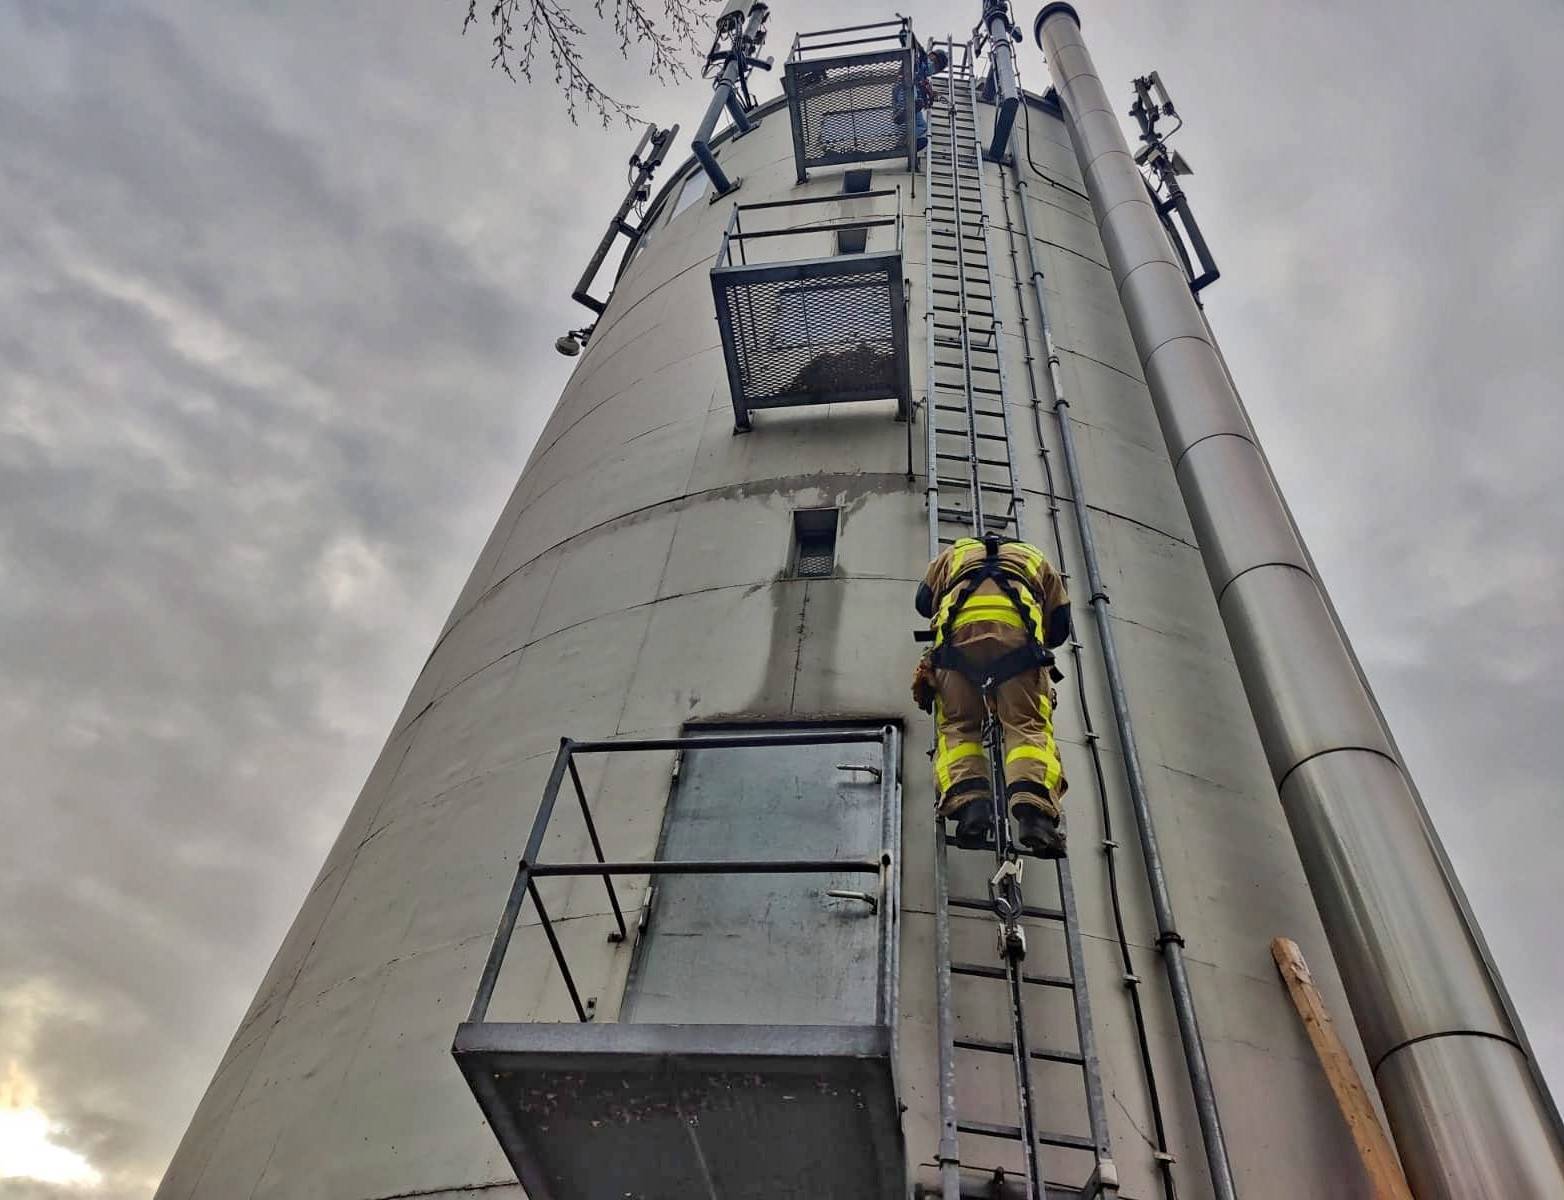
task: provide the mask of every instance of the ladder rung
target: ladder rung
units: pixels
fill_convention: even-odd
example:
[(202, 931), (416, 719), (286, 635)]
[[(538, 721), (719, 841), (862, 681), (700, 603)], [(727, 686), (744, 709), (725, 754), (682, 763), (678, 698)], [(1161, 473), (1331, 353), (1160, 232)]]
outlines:
[[(1011, 1055), (1014, 1051), (1013, 1043), (971, 1038), (956, 1038), (952, 1043), (957, 1048), (988, 1053)], [(1063, 1051), (1031, 1050), (1028, 1058), (1041, 1061), (1050, 1061), (1079, 1066), (1084, 1064), (1084, 1059), (1079, 1053)]]
[[(997, 966), (969, 963), (951, 963), (951, 974), (1001, 980), (1008, 978), (1005, 969)], [(1066, 990), (1072, 990), (1075, 984), (1069, 978), (1057, 976), (1023, 975), (1023, 982), (1030, 985), (1049, 987)]]
[(1094, 1151), (1098, 1148), (1090, 1138), (1076, 1135), (1043, 1131), (1038, 1134), (1038, 1140), (1041, 1144), (1065, 1148), (1089, 1151)]
[(1013, 1045), (1008, 1042), (993, 1041), (985, 1039), (965, 1038), (956, 1038), (953, 1042), (954, 1046), (961, 1049), (990, 1053), (1009, 1055), (1013, 1053)]
[[(938, 370), (957, 371), (969, 370), (974, 373), (989, 375), (998, 374), (997, 368), (986, 368), (973, 363), (964, 364), (960, 361), (948, 361), (936, 359), (933, 365)], [(991, 415), (999, 415), (995, 413)]]
[(957, 1120), (957, 1132), (1017, 1141), (1023, 1140), (1020, 1128), (1016, 1126), (965, 1120)]
[[(936, 451), (935, 457), (940, 460), (966, 462), (972, 461), (968, 455)], [(1006, 460), (992, 459), (977, 457), (976, 462), (981, 465), (1004, 468), (1008, 468), (1011, 464)]]
[[(949, 405), (944, 405), (936, 403), (933, 407), (938, 411), (967, 413), (969, 409), (963, 406)], [(970, 410), (974, 415), (995, 418), (1002, 417), (1001, 413), (990, 410), (979, 409), (973, 406)]]
[(1079, 1052), (1073, 1051), (1044, 1050), (1029, 1050), (1029, 1056), (1034, 1059), (1042, 1061), (1048, 1061), (1079, 1066), (1084, 1065), (1084, 1058)]
[[(971, 485), (969, 480), (957, 480), (937, 477), (936, 482), (940, 488), (948, 488), (954, 490), (969, 489)], [(1008, 495), (1013, 495), (1012, 489), (1005, 485), (987, 482), (980, 482), (979, 486), (983, 491)]]
[[(957, 897), (950, 897), (947, 904), (951, 907), (988, 912), (993, 912), (992, 903), (981, 899)], [(1023, 916), (1031, 918), (1063, 922), (1065, 914), (1060, 910), (1035, 906), (1024, 906)]]

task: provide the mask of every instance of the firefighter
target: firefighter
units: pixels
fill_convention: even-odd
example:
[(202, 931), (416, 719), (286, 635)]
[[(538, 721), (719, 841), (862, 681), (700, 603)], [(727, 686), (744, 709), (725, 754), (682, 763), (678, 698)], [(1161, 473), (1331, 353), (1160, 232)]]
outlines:
[(935, 646), (919, 660), (912, 691), (920, 707), (935, 714), (938, 731), (934, 768), (941, 817), (956, 817), (956, 844), (970, 849), (987, 845), (993, 835), (994, 811), (991, 776), (980, 734), (985, 712), (982, 685), (992, 683), (996, 715), (1003, 728), (1006, 800), (1016, 820), (1020, 843), (1043, 857), (1060, 857), (1064, 851), (1061, 799), (1067, 787), (1052, 730), (1055, 671), (1048, 651), (1069, 639), (1071, 627), (1069, 600), (1061, 577), (1037, 547), (989, 534), (983, 541), (962, 537), (932, 561), (916, 595), (916, 610), (931, 621)]
[[(931, 79), (946, 70), (949, 60), (946, 51), (937, 48), (927, 51), (920, 44), (915, 51), (914, 98), (916, 147), (921, 151), (928, 145), (929, 119), (928, 113), (938, 96)], [(893, 117), (897, 124), (903, 124), (906, 118), (906, 88), (899, 82), (893, 90)]]

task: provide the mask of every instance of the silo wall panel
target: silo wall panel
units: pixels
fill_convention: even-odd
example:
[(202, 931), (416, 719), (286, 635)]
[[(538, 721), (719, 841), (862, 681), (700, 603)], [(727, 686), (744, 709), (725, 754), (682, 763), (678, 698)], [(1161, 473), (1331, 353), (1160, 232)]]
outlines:
[[(670, 219), (665, 204), (617, 287), (419, 679), (389, 741), (172, 1165), (159, 1197), (281, 1196), (360, 1200), (399, 1194), (506, 1195), (509, 1172), (449, 1056), (559, 737), (674, 734), (690, 722), (868, 717), (905, 728), (901, 1077), (910, 1160), (931, 1162), (937, 1137), (932, 939), (933, 796), (926, 763), (928, 720), (911, 707), (906, 684), (917, 653), (911, 595), (926, 562), (922, 419), (914, 431), (916, 480), (907, 479), (907, 432), (889, 402), (761, 412), (751, 433), (736, 436), (708, 276), (731, 205), (700, 200)], [(1154, 805), (1239, 1177), (1249, 1194), (1288, 1198), (1365, 1195), (1302, 1033), (1268, 964), (1267, 939), (1282, 932), (1302, 943), (1330, 1003), (1346, 1010), (1283, 818), (1115, 292), (1062, 123), (1034, 108), (1030, 206), (1087, 495)], [(1084, 577), (1072, 577), (1084, 659), (1061, 689), (1058, 736), (1072, 785), (1068, 801), (1077, 889), (1115, 1146), (1128, 1197), (1156, 1194), (1146, 1096), (1100, 852), (1103, 831), (1079, 695), (1090, 705), (1119, 856), (1122, 907), (1183, 1197), (1209, 1194), (1161, 965)], [(1080, 571), (1081, 558), (1032, 300), (1024, 251), (1012, 262), (1000, 190), (1019, 229), (1019, 198), (1010, 175), (990, 167), (988, 196), (1016, 470), (1026, 496), (1026, 535), (1054, 555), (1048, 508), (1058, 506), (1066, 569)], [(672, 766), (667, 754), (582, 763), (609, 858), (650, 857), (657, 842)], [(613, 944), (600, 880), (548, 880), (544, 894), (581, 987), (606, 1021), (617, 1015), (631, 949)], [(755, 134), (719, 149), (743, 202), (833, 194), (841, 175), (827, 170), (796, 187), (786, 110), (770, 111)], [(570, 1020), (572, 1011), (535, 913), (521, 919), (493, 1007), (496, 1019)], [(874, 186), (901, 184), (914, 393), (924, 380), (922, 182), (877, 163)], [(841, 510), (833, 577), (791, 578), (792, 510), (825, 505)], [(999, 1120), (1014, 1092), (1007, 1062), (962, 1065), (962, 1100)], [(1062, 1067), (1037, 1079), (1060, 1124), (1080, 1130), (1079, 1092)], [(544, 853), (563, 860), (589, 853), (582, 830), (562, 809)], [(1030, 1017), (1042, 1042), (1070, 1044), (1068, 1009), (1041, 1000)], [(956, 918), (957, 956), (991, 956), (992, 921)], [(959, 1017), (997, 1035), (997, 995), (963, 990)], [(953, 891), (982, 896), (986, 881), (975, 863), (954, 863)], [(643, 882), (620, 883), (632, 919), (646, 895)], [(1044, 442), (1034, 432), (1028, 369), (1034, 370)], [(1050, 904), (1048, 872), (1028, 873), (1038, 903)], [(1063, 1177), (1081, 1165), (1066, 1152), (1044, 1158)], [(1057, 932), (1033, 930), (1039, 957)]]

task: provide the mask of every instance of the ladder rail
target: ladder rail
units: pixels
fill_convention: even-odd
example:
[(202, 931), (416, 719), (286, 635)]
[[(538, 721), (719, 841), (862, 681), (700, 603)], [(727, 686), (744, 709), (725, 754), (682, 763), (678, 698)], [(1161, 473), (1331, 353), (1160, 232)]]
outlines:
[[(953, 1008), (948, 844), (942, 827), (935, 843), (936, 940), (941, 1132), (938, 1156), (943, 1200), (960, 1200), (960, 1132), (999, 1136), (1022, 1142), (1028, 1200), (1059, 1194), (1044, 1180), (1038, 1148), (1049, 1145), (1093, 1152), (1096, 1168), (1077, 1193), (1085, 1200), (1110, 1200), (1117, 1191), (1074, 887), (1068, 859), (1055, 859), (1060, 899), (1058, 912), (1026, 906), (1015, 874), (1004, 879), (989, 907), (1002, 922), (1001, 967), (981, 968), (965, 963), (959, 974), (1006, 981), (1012, 1030), (1009, 1044), (957, 1037)], [(955, 537), (941, 536), (942, 523), (979, 537), (995, 526), (1022, 538), (1025, 502), (1015, 462), (1002, 315), (998, 305), (984, 153), (979, 136), (974, 46), (965, 43), (958, 63), (953, 39), (946, 39), (948, 59), (943, 81), (944, 120), (930, 120), (925, 175), (926, 336), (926, 493), (931, 557)], [(1010, 1054), (1015, 1069), (1018, 1125), (1000, 1126), (960, 1119), (955, 1100), (956, 1050), (962, 1047)], [(1071, 1063), (1081, 1070), (1090, 1136), (1038, 1131), (1030, 1063), (1034, 1059)], [(1079, 1052), (1029, 1049), (1023, 989), (1030, 984), (1070, 990)], [(1069, 976), (1029, 975), (1023, 969), (1024, 947), (1004, 940), (1023, 916), (1057, 920), (1064, 930)], [(996, 811), (995, 862), (1001, 869), (1016, 858), (1004, 804), (1003, 733), (991, 708), (983, 732)], [(985, 493), (1009, 496), (1003, 517), (986, 511)], [(941, 436), (962, 441), (964, 454), (940, 445)], [(959, 371), (960, 384), (940, 382), (940, 370)], [(984, 477), (983, 468), (1005, 471), (1006, 484)], [(979, 418), (1000, 420), (998, 433), (979, 428)], [(939, 359), (941, 349), (959, 351), (959, 360)], [(959, 391), (961, 404), (938, 402), (938, 394), (954, 399)], [(941, 426), (941, 413), (957, 414), (957, 420)], [(941, 474), (940, 463), (965, 465)], [(1015, 233), (1007, 216), (1013, 261)], [(966, 491), (965, 511), (959, 505), (960, 491)], [(941, 487), (953, 494), (942, 504)], [(978, 374), (994, 386), (977, 384)]]
[[(967, 403), (967, 432), (974, 459), (978, 433), (972, 399), (973, 389), (970, 337), (970, 313), (967, 296), (968, 275), (965, 243), (958, 226), (954, 240), (958, 276), (959, 334), (964, 390)], [(956, 128), (956, 89), (954, 75), (954, 47), (951, 39), (947, 39), (947, 68), (952, 77), (948, 93), (947, 119), (950, 141), (950, 167), (954, 204), (959, 208), (961, 201), (961, 189), (959, 144)], [(968, 473), (970, 480), (969, 506), (976, 536), (981, 536), (985, 527), (979, 469), (975, 461), (969, 461)], [(933, 159), (933, 140), (929, 144), (931, 164)], [(931, 343), (930, 356), (932, 361), (934, 348)]]
[(924, 405), (926, 444), (926, 475), (925, 494), (928, 516), (930, 562), (940, 553), (939, 539), (938, 457), (935, 400), (936, 367), (934, 349), (936, 322), (935, 263), (933, 253), (934, 202), (931, 147), (933, 123), (931, 119), (929, 144), (924, 153), (925, 186), (924, 233), (926, 282), (925, 287), (926, 376)]
[[(990, 269), (989, 280), (992, 338), (998, 370), (998, 387), (1000, 394), (1000, 409), (1007, 447), (1008, 473), (1011, 492), (1011, 513), (1017, 538), (1021, 537), (1023, 496), (1016, 471), (1014, 455), (1008, 452), (1013, 443), (1006, 382), (1002, 319), (998, 315), (997, 300), (992, 299), (994, 291)], [(978, 105), (975, 68), (968, 79), (969, 109), (973, 116), (974, 142), (979, 201), (979, 219), (986, 263), (991, 265), (994, 260), (990, 238), (991, 230), (981, 142), (976, 138)]]

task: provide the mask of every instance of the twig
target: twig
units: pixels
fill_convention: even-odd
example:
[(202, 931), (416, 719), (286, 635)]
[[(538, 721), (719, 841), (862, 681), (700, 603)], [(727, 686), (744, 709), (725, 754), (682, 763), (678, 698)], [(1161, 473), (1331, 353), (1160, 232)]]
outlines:
[[(492, 0), (488, 15), (493, 32), (491, 64), (514, 81), (534, 82), (534, 72), (546, 59), (556, 85), (563, 92), (571, 122), (576, 124), (583, 109), (599, 117), (606, 127), (614, 118), (633, 123), (638, 107), (617, 98), (597, 84), (582, 57), (582, 45), (588, 34), (563, 0)], [(689, 77), (688, 60), (699, 52), (704, 19), (695, 0), (661, 0), (661, 15), (649, 11), (646, 0), (591, 0), (596, 20), (613, 27), (621, 57), (628, 62), (633, 48), (646, 57), (648, 74), (663, 83)], [(463, 32), (478, 21), (478, 0), (468, 0)]]

